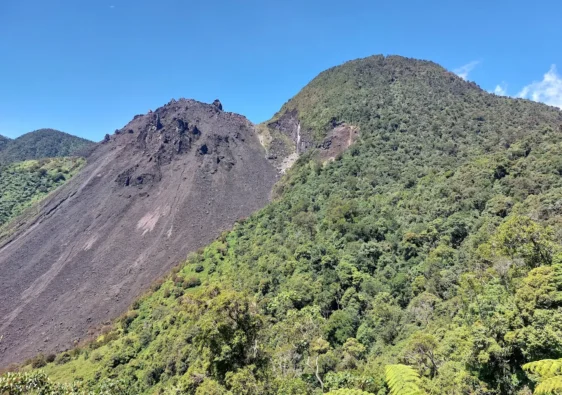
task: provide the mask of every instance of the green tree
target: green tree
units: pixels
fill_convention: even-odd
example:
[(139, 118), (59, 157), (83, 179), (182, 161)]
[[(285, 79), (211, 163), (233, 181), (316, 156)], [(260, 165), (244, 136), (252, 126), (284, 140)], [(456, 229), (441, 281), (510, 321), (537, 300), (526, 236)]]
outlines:
[(536, 377), (539, 382), (535, 389), (534, 394), (543, 395), (558, 394), (562, 393), (562, 359), (556, 360), (549, 359), (528, 363), (523, 365), (523, 369), (532, 375), (533, 379)]

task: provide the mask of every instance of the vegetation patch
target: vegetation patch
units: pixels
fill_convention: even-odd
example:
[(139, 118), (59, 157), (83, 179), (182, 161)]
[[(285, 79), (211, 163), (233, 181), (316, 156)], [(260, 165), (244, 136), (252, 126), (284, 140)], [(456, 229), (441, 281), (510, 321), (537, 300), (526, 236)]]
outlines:
[(85, 163), (84, 159), (76, 157), (67, 157), (63, 158), (53, 158), (20, 162), (0, 167), (0, 226), (4, 225), (11, 219), (18, 215), (26, 208), (32, 205), (40, 200), (52, 191), (72, 177)]

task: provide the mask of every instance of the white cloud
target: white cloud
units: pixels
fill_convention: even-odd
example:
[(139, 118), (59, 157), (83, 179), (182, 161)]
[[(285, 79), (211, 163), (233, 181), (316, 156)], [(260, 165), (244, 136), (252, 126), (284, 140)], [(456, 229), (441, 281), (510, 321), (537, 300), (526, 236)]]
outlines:
[(501, 96), (508, 96), (507, 93), (507, 85), (504, 83), (496, 85), (496, 86), (493, 92), (495, 94)]
[(521, 98), (526, 98), (562, 108), (562, 77), (557, 72), (556, 66), (552, 65), (549, 71), (543, 76), (543, 80), (538, 82), (534, 82), (524, 87), (517, 96)]
[(480, 62), (478, 61), (471, 61), (471, 62), (458, 68), (453, 70), (453, 72), (463, 79), (465, 80), (467, 79), (469, 74)]

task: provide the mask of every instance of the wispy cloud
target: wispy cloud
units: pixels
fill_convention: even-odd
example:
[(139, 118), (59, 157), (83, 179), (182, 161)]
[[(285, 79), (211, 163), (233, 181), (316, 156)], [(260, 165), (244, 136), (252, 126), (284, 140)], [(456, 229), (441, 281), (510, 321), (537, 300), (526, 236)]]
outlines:
[(507, 91), (507, 83), (497, 84), (493, 92), (495, 94), (501, 96), (508, 96)]
[(552, 65), (548, 72), (544, 74), (542, 81), (534, 82), (524, 87), (517, 96), (521, 98), (526, 98), (562, 108), (562, 77), (557, 72), (556, 65)]
[(481, 61), (471, 61), (471, 62), (458, 68), (453, 70), (453, 72), (463, 79), (465, 80), (467, 79), (469, 74), (480, 62)]

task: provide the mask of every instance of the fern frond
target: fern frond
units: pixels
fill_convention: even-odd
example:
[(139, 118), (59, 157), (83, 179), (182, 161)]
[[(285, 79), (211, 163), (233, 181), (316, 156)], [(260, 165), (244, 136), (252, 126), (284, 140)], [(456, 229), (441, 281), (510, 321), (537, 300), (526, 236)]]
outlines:
[(533, 394), (540, 395), (545, 395), (562, 394), (562, 376), (557, 376), (545, 380), (538, 384)]
[(373, 394), (359, 390), (355, 389), (339, 389), (337, 390), (331, 391), (324, 395), (373, 395)]
[(417, 372), (412, 367), (399, 364), (394, 365), (387, 365), (385, 368), (385, 375), (386, 383), (390, 390), (390, 395), (422, 395), (422, 392), (419, 387), (420, 378)]
[(523, 365), (524, 370), (530, 373), (536, 374), (544, 378), (549, 378), (558, 375), (562, 374), (562, 359), (554, 360), (550, 359), (543, 360), (532, 362)]

